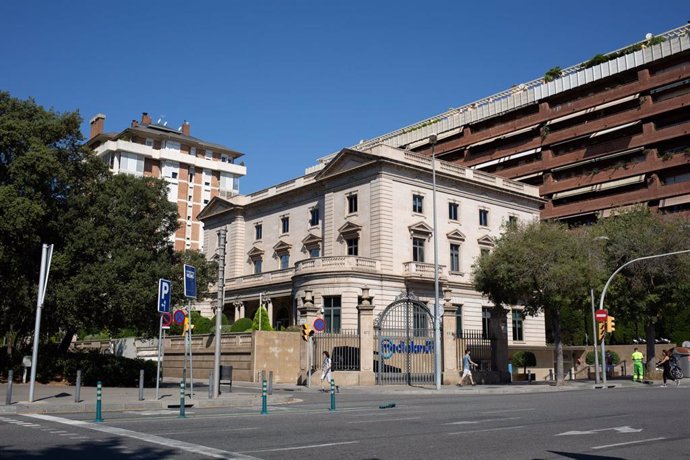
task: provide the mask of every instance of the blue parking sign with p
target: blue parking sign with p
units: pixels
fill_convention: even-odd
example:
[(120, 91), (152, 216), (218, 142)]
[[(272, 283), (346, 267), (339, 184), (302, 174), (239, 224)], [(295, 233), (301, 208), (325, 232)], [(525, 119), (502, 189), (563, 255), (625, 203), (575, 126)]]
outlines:
[(193, 266), (184, 264), (184, 287), (185, 297), (190, 298), (196, 299), (196, 268)]
[(170, 311), (171, 297), (171, 281), (163, 279), (159, 279), (158, 300), (158, 313), (165, 313)]

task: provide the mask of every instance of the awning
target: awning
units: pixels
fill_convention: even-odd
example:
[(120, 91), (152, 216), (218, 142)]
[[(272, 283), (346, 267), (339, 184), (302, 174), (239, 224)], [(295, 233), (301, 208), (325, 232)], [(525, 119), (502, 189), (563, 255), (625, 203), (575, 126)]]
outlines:
[(541, 171), (535, 173), (511, 179), (511, 180), (516, 181), (520, 181), (529, 179), (541, 176), (543, 175), (543, 171)]
[(517, 130), (501, 135), (497, 136), (477, 142), (466, 147), (469, 148), (476, 147), (482, 145), (495, 141), (522, 134), (530, 131), (534, 129), (539, 126), (539, 124), (535, 124), (528, 127)]
[(559, 167), (552, 169), (552, 172), (557, 172), (581, 166), (587, 164), (593, 163), (604, 160), (624, 156), (644, 150), (644, 146), (639, 147), (618, 152), (589, 159), (569, 164)]
[(636, 121), (632, 122), (614, 127), (603, 130), (602, 131), (598, 131), (590, 135), (590, 138), (592, 138), (603, 135), (608, 134), (612, 132), (624, 129), (628, 127), (636, 125), (640, 123), (641, 123), (641, 119)]
[(659, 208), (674, 206), (682, 204), (690, 203), (690, 194), (685, 194), (687, 195), (682, 195), (664, 199), (660, 200)]
[(645, 174), (640, 174), (642, 175), (633, 176), (621, 179), (579, 188), (555, 193), (551, 196), (553, 200), (560, 199), (572, 196), (611, 189), (635, 184), (643, 182), (645, 179)]
[(532, 149), (504, 157), (496, 159), (483, 163), (469, 167), (472, 169), (482, 169), (500, 163), (527, 156), (535, 154), (541, 152), (541, 147), (537, 147), (539, 148)]
[(623, 98), (598, 105), (597, 106), (582, 110), (557, 118), (547, 121), (546, 125), (556, 124), (582, 115), (624, 103), (639, 97), (639, 93)]
[[(462, 132), (464, 126), (459, 126), (461, 127), (456, 128), (437, 134), (437, 140), (441, 140), (458, 134)], [(407, 149), (413, 149), (425, 145), (429, 143), (429, 136), (426, 137), (417, 141), (412, 142), (407, 145)]]

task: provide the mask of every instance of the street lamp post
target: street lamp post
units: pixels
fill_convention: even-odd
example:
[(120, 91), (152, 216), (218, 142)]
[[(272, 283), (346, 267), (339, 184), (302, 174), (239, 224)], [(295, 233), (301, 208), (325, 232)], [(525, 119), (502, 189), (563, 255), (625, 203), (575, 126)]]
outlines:
[(437, 138), (436, 134), (429, 135), (429, 141), (431, 145), (432, 181), (433, 235), (434, 255), (434, 341), (435, 385), (438, 391), (441, 387), (441, 381), (440, 324), (439, 305), (438, 246), (438, 236), (437, 217), (436, 196), (437, 192), (436, 181), (436, 172), (434, 151)]
[[(678, 251), (648, 256), (640, 257), (629, 261), (622, 265), (614, 271), (607, 281), (603, 289), (600, 299), (599, 309), (603, 309), (604, 305), (604, 301), (606, 292), (612, 280), (622, 269), (631, 264), (638, 261), (669, 256), (674, 255), (685, 253), (690, 253), (690, 250), (681, 250), (683, 251)], [(604, 387), (606, 384), (606, 371), (603, 374), (603, 381)], [(604, 351), (602, 347), (602, 360), (604, 363)], [(602, 339), (602, 345), (604, 342)]]
[(222, 228), (217, 231), (219, 244), (218, 247), (218, 285), (217, 302), (215, 310), (215, 337), (213, 383), (213, 397), (218, 398), (220, 394), (219, 386), (220, 382), (221, 349), (222, 318), (224, 303), (224, 274), (225, 262), (226, 240), (227, 229)]

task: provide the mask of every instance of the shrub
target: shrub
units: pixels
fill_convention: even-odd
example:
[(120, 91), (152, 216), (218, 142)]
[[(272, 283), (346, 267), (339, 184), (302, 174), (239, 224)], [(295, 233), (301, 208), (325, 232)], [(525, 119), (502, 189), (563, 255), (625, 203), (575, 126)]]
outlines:
[[(586, 354), (585, 361), (588, 365), (593, 365), (595, 364), (594, 353), (593, 351), (590, 351)], [(606, 352), (611, 354), (613, 365), (616, 365), (620, 363), (620, 358), (618, 354), (614, 351), (609, 351), (611, 352)], [(599, 355), (600, 366), (601, 364), (601, 356)]]
[(544, 78), (545, 82), (550, 82), (558, 78), (562, 75), (562, 70), (559, 66), (555, 66), (550, 69), (545, 73)]
[(215, 324), (211, 319), (204, 317), (198, 312), (192, 310), (192, 321), (193, 327), (192, 334), (206, 334), (210, 333), (214, 330)]
[(525, 374), (527, 371), (527, 367), (536, 366), (536, 357), (533, 352), (525, 351), (518, 351), (512, 356), (511, 362), (514, 366), (523, 368)]
[(244, 332), (248, 330), (251, 330), (252, 326), (252, 320), (248, 318), (239, 318), (230, 328), (230, 332)]
[[(255, 314), (252, 324), (252, 330), (272, 331), (273, 329), (271, 325), (268, 317), (268, 313), (265, 307), (261, 306), (260, 307)], [(261, 321), (260, 328), (259, 325), (259, 317)]]
[[(230, 323), (228, 317), (224, 314), (222, 314), (221, 319), (221, 326), (230, 325)], [(215, 314), (211, 320), (214, 325), (215, 325), (216, 321), (216, 317)]]

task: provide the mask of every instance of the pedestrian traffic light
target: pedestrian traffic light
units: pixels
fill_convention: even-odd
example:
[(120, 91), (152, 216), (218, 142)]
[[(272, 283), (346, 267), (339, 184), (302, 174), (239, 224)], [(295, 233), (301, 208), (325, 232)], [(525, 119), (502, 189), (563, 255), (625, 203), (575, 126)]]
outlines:
[(309, 337), (313, 336), (314, 335), (314, 331), (310, 328), (309, 324), (303, 324), (302, 327), (302, 338), (304, 341), (308, 341)]
[(606, 332), (606, 326), (608, 326), (604, 323), (599, 323), (597, 324), (598, 328), (598, 340), (601, 341), (603, 340)]
[(615, 331), (615, 317), (609, 315), (607, 318), (606, 325), (606, 332), (611, 333)]

